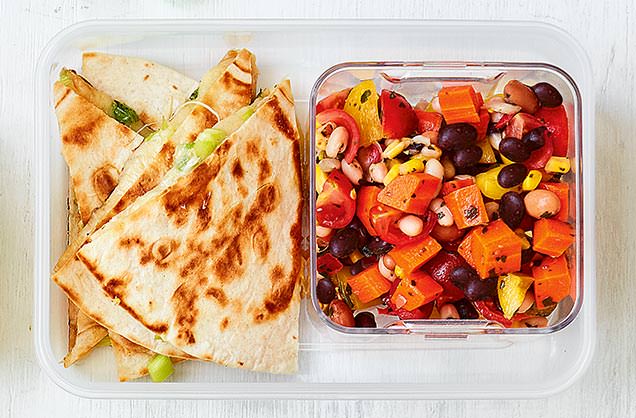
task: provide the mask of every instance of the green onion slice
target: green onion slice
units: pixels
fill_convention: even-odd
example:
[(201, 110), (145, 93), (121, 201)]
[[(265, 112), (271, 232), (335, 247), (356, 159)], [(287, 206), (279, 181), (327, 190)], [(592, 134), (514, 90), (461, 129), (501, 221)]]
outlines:
[(169, 357), (163, 355), (157, 354), (149, 361), (147, 366), (149, 374), (153, 382), (161, 382), (168, 378), (174, 371), (173, 363)]

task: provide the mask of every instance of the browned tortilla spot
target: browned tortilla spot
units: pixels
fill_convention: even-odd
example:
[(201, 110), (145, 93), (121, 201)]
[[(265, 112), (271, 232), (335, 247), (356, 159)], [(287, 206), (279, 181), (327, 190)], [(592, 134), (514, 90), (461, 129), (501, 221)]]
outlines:
[(252, 245), (258, 257), (263, 261), (265, 260), (268, 254), (270, 249), (270, 245), (269, 234), (267, 230), (263, 224), (259, 224), (254, 232), (252, 241)]
[(95, 171), (92, 178), (92, 184), (94, 190), (101, 202), (104, 202), (117, 185), (119, 177), (119, 172), (112, 164), (108, 164)]
[(269, 106), (265, 107), (268, 113), (267, 117), (274, 127), (280, 132), (288, 139), (292, 141), (296, 139), (297, 134), (293, 122), (289, 120), (280, 105), (279, 99), (275, 96), (270, 100)]
[(272, 290), (265, 300), (264, 305), (270, 317), (285, 310), (291, 301), (296, 281), (295, 279), (285, 275), (282, 267), (278, 265), (271, 270), (269, 278), (272, 285)]
[(75, 126), (62, 136), (62, 142), (80, 147), (84, 147), (90, 144), (96, 136), (95, 133), (101, 129), (102, 125), (106, 123), (106, 119), (108, 116), (101, 112), (91, 112), (84, 115), (82, 119), (82, 124)]
[(254, 140), (248, 140), (246, 144), (248, 161), (249, 160), (251, 161), (255, 159), (259, 156), (259, 152), (258, 143)]
[(190, 208), (201, 208), (206, 195), (207, 186), (213, 179), (217, 173), (209, 170), (207, 164), (200, 164), (192, 173), (188, 181), (183, 184), (178, 185), (182, 187), (174, 187), (163, 196), (163, 203), (167, 214), (175, 225), (179, 226), (183, 226), (187, 221)]
[(143, 79), (145, 82), (148, 78), (149, 80), (150, 75), (148, 74), (146, 74), (143, 78)]
[(215, 287), (209, 287), (206, 292), (206, 296), (210, 296), (214, 298), (221, 306), (223, 306), (227, 305), (227, 297), (225, 293), (222, 289)]
[(251, 83), (247, 83), (235, 77), (230, 73), (226, 71), (221, 78), (220, 82), (224, 89), (231, 91), (235, 91), (237, 95), (244, 95), (251, 94), (252, 85)]
[(178, 87), (173, 84), (172, 87), (174, 90), (178, 90)]
[(140, 237), (124, 237), (119, 240), (119, 246), (130, 249), (131, 248), (135, 246), (139, 246), (142, 247), (145, 245), (143, 241)]
[(271, 165), (267, 159), (263, 158), (259, 161), (259, 174), (258, 179), (259, 183), (264, 183), (271, 175), (272, 169)]
[(235, 179), (240, 180), (243, 178), (244, 172), (240, 162), (237, 158), (232, 164), (232, 166), (231, 170), (232, 174)]
[[(240, 234), (232, 236), (218, 236), (213, 238), (212, 242), (217, 243), (225, 243), (225, 247), (220, 253), (217, 261), (212, 267), (214, 275), (223, 283), (227, 283), (241, 276), (245, 272), (244, 259), (244, 254), (247, 250), (247, 246), (252, 244), (251, 240), (257, 230), (262, 227), (264, 215), (272, 212), (278, 205), (278, 194), (277, 187), (272, 184), (267, 184), (259, 189), (255, 200), (241, 221), (236, 218), (236, 212), (229, 218), (237, 224), (234, 230), (242, 231)], [(269, 241), (266, 248), (265, 242), (260, 242), (261, 255), (266, 256), (266, 250), (269, 251)]]
[[(191, 113), (199, 127), (201, 131), (205, 129), (213, 127), (219, 120), (216, 117), (216, 115), (205, 108), (200, 106), (195, 106)], [(196, 139), (196, 132), (195, 137)]]
[(229, 318), (227, 317), (225, 317), (222, 321), (220, 325), (221, 332), (222, 331), (223, 331), (228, 327), (229, 323)]
[(194, 344), (196, 340), (192, 330), (198, 319), (199, 311), (196, 306), (196, 301), (198, 297), (197, 287), (186, 281), (177, 288), (172, 297), (173, 306), (175, 306), (176, 322), (178, 326), (177, 334), (177, 338), (189, 344)]

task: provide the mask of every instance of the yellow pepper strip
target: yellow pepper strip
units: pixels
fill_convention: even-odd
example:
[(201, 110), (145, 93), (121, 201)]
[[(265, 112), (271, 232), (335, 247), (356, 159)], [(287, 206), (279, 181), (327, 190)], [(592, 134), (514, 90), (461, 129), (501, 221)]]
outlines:
[(497, 287), (499, 300), (505, 319), (511, 319), (514, 314), (520, 307), (525, 297), (527, 290), (533, 282), (535, 280), (530, 276), (518, 273), (511, 273), (499, 277)]
[(391, 183), (394, 179), (398, 177), (400, 172), (400, 165), (398, 164), (391, 167), (391, 168), (387, 173), (383, 180), (383, 184), (386, 186)]
[(570, 161), (567, 157), (558, 157), (552, 156), (547, 162), (545, 167), (545, 171), (547, 172), (564, 174), (570, 171), (571, 166)]
[(424, 172), (425, 166), (421, 159), (412, 159), (406, 162), (399, 165), (399, 175), (403, 175), (415, 172)]
[(537, 188), (542, 179), (542, 175), (540, 171), (536, 170), (530, 170), (522, 183), (522, 191), (529, 191), (533, 190)]

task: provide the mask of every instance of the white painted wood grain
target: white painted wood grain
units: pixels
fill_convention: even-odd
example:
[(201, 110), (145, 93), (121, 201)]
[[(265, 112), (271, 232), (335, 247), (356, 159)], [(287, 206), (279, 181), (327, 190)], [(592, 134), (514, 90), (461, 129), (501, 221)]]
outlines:
[[(634, 65), (636, 61), (635, 7), (631, 0), (604, 2), (596, 0), (569, 1), (537, 0), (531, 2), (467, 0), (423, 1), (274, 1), (200, 0), (64, 0), (34, 1), (0, 0), (0, 258), (0, 417), (112, 417), (131, 418), (156, 417), (309, 416), (386, 417), (390, 416), (513, 417), (636, 417), (636, 399), (632, 394), (636, 381), (636, 359), (633, 334), (636, 309), (634, 298), (636, 232), (635, 205), (636, 151), (636, 85)], [(536, 19), (558, 24), (579, 38), (592, 58), (595, 79), (597, 128), (597, 204), (598, 350), (588, 373), (568, 391), (549, 399), (536, 401), (288, 402), (93, 401), (76, 398), (55, 387), (40, 370), (34, 356), (30, 329), (32, 317), (32, 215), (33, 211), (32, 168), (32, 123), (33, 71), (38, 54), (50, 37), (69, 24), (84, 19), (114, 17), (367, 17), (494, 19)]]

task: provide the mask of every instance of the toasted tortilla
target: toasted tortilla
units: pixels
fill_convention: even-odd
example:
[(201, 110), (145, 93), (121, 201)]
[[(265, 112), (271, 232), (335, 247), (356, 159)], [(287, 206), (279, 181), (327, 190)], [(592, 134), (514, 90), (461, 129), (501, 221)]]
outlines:
[(159, 123), (164, 119), (168, 119), (176, 107), (187, 100), (193, 91), (197, 88), (198, 82), (172, 69), (154, 62), (134, 57), (114, 55), (97, 52), (84, 52), (82, 62), (82, 74), (95, 87), (136, 110), (141, 120), (146, 124)]
[(53, 279), (78, 306), (98, 322), (110, 329), (114, 329), (128, 339), (155, 352), (174, 357), (190, 358), (190, 356), (158, 338), (155, 332), (142, 326), (124, 310), (117, 306), (118, 300), (106, 296), (82, 263), (75, 258), (75, 252), (88, 236), (96, 229), (154, 187), (158, 185), (163, 176), (173, 164), (173, 156), (176, 146), (182, 143), (191, 142), (203, 129), (213, 126), (217, 120), (215, 114), (223, 118), (251, 102), (254, 94), (257, 74), (253, 55), (247, 50), (229, 52), (218, 66), (209, 71), (203, 79), (198, 100), (213, 109), (214, 113), (201, 106), (195, 106), (181, 109), (170, 123), (178, 126), (172, 135), (156, 135), (141, 145), (126, 166), (119, 183), (105, 204), (99, 209), (80, 233), (80, 239), (71, 245), (58, 262)]
[(82, 222), (87, 223), (93, 211), (104, 203), (117, 184), (124, 165), (136, 147), (143, 141), (142, 137), (124, 125), (109, 117), (104, 112), (60, 82), (54, 83), (55, 109), (59, 125), (62, 142), (62, 153), (67, 163)]
[(299, 153), (299, 138), (289, 82), (285, 81), (275, 88), (271, 96), (265, 99), (250, 118), (203, 162), (191, 172), (163, 190), (155, 190), (129, 207), (93, 234), (77, 254), (107, 295), (120, 301), (119, 305), (142, 324), (176, 347), (195, 357), (228, 366), (275, 373), (291, 373), (297, 370), (301, 261), (301, 199)]
[[(64, 366), (68, 367), (86, 356), (106, 335), (106, 330), (93, 321), (76, 307), (72, 301), (68, 300), (68, 323), (69, 327), (68, 342), (68, 352), (64, 359)], [(69, 189), (69, 242), (75, 239), (82, 227), (79, 212), (72, 188)]]

